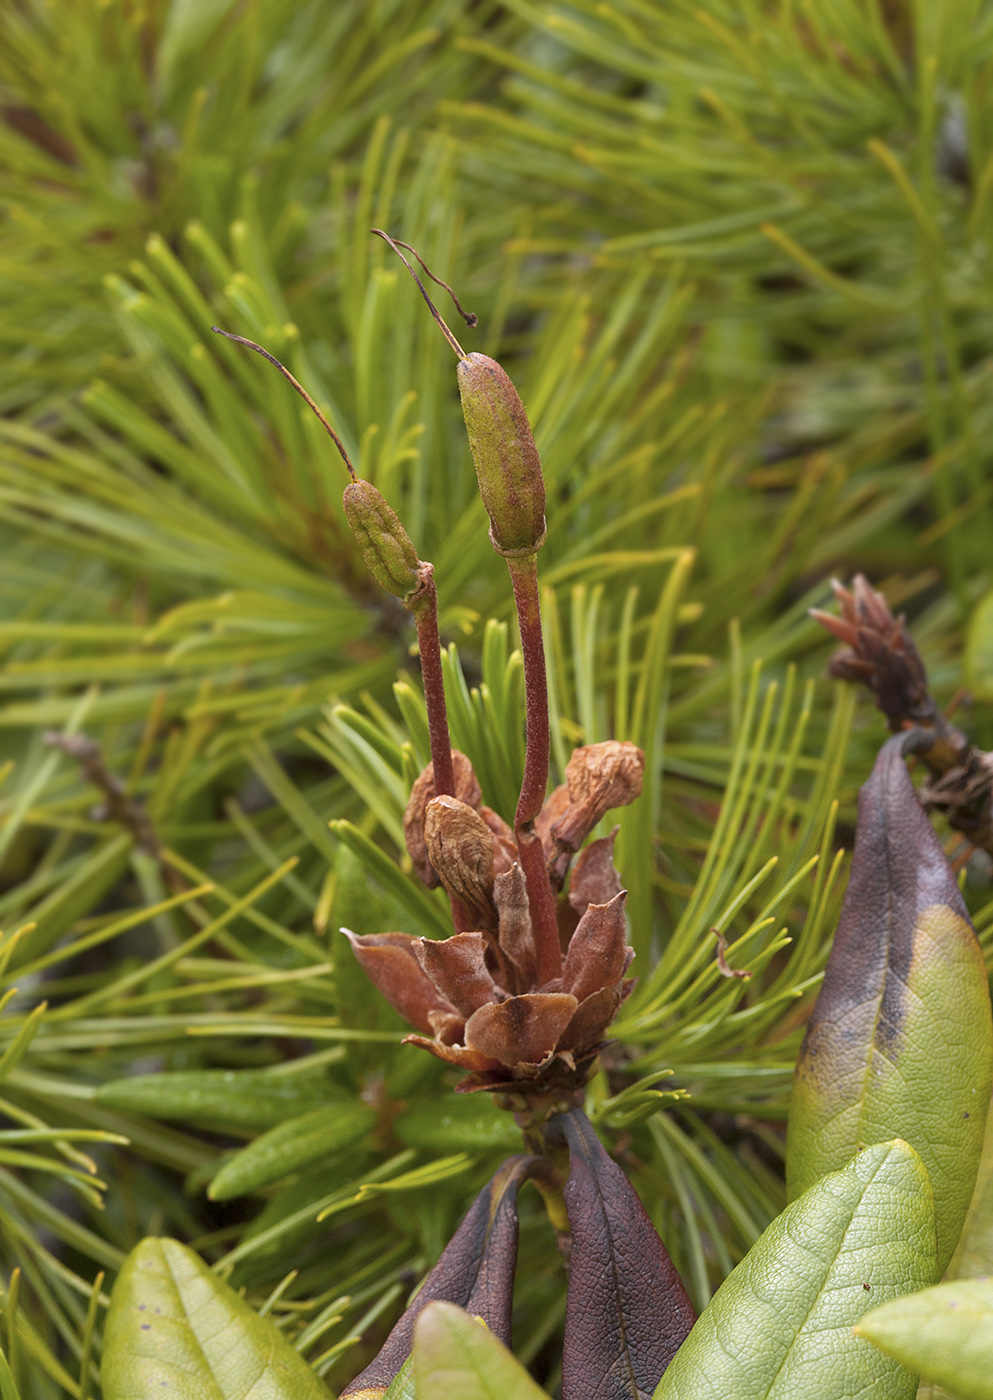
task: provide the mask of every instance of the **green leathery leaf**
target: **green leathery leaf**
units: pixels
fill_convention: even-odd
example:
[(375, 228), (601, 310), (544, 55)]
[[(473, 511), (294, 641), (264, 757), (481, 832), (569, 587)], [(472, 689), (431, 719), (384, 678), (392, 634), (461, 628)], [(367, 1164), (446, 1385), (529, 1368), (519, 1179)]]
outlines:
[(507, 1400), (540, 1400), (544, 1395), (521, 1364), (486, 1327), (456, 1305), (444, 1302), (435, 1302), (428, 1305), (420, 1315), (415, 1326), (413, 1356), (418, 1400)]
[(653, 1400), (810, 1400), (912, 1400), (918, 1378), (851, 1332), (868, 1307), (930, 1285), (936, 1277), (933, 1197), (924, 1166), (912, 1147), (899, 1140), (867, 1148), (842, 1170), (827, 1174), (774, 1220), (717, 1292), (664, 1374)]
[(115, 1284), (106, 1322), (101, 1376), (104, 1400), (144, 1400), (153, 1395), (167, 1394), (174, 1400), (279, 1400), (330, 1400), (326, 1387), (270, 1321), (258, 1314), (190, 1250), (171, 1238), (146, 1238), (129, 1254)]
[(893, 1300), (866, 1313), (854, 1330), (901, 1364), (921, 1374), (925, 1380), (942, 1385), (960, 1400), (993, 1400), (993, 1279), (955, 1280)]
[(95, 1100), (104, 1106), (167, 1121), (173, 1120), (262, 1131), (327, 1104), (336, 1097), (324, 1079), (311, 1075), (272, 1076), (259, 1071), (195, 1070), (142, 1075), (110, 1081), (96, 1089)]
[(226, 1200), (258, 1190), (361, 1139), (376, 1123), (376, 1113), (370, 1106), (357, 1102), (342, 1102), (324, 1106), (284, 1121), (263, 1134), (225, 1163), (212, 1179), (207, 1194), (212, 1200)]
[(458, 1097), (450, 1095), (439, 1102), (427, 1101), (421, 1102), (398, 1118), (395, 1124), (396, 1134), (406, 1146), (443, 1152), (460, 1151), (480, 1152), (521, 1150), (521, 1133), (510, 1115), (495, 1106), (488, 1096), (475, 1094)]
[(993, 1275), (993, 1113), (988, 1113), (981, 1157), (971, 1204), (951, 1263), (946, 1273), (947, 1279), (977, 1278)]
[(941, 845), (916, 796), (903, 757), (904, 735), (886, 743), (862, 792), (850, 880), (827, 969), (796, 1066), (787, 1140), (788, 1195), (795, 1199), (825, 1173), (840, 1167), (860, 1148), (899, 1136), (911, 1143), (926, 1165), (935, 1194), (939, 1270), (944, 1271), (959, 1237), (975, 1185), (990, 1094), (993, 1042), (988, 984), (982, 953)]

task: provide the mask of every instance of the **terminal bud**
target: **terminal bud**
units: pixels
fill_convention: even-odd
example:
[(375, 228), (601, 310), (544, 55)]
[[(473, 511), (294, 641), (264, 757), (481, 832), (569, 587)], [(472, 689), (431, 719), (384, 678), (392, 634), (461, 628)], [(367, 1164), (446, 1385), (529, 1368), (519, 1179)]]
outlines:
[(508, 556), (532, 555), (542, 545), (545, 535), (545, 492), (538, 453), (522, 401), (506, 371), (494, 359), (474, 351), (458, 361), (457, 370), (462, 405), (481, 495), (490, 521), (490, 538), (497, 551)]
[(358, 479), (348, 484), (343, 494), (343, 505), (346, 518), (371, 573), (382, 588), (399, 599), (409, 608), (415, 608), (419, 597), (425, 592), (431, 566), (421, 562), (400, 520), (378, 490), (366, 480)]

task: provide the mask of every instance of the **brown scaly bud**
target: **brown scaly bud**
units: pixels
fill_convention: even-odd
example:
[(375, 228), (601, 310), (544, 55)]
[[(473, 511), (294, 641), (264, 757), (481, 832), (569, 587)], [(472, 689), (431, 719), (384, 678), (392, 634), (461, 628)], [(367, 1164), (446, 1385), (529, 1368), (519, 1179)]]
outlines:
[(568, 761), (565, 775), (569, 801), (561, 817), (552, 825), (551, 831), (561, 851), (575, 852), (607, 811), (633, 802), (641, 793), (644, 764), (644, 752), (633, 743), (611, 740), (577, 748)]
[(459, 901), (469, 916), (472, 926), (481, 929), (495, 927), (496, 915), (491, 899), (494, 877), (494, 838), (482, 817), (467, 804), (453, 797), (440, 796), (432, 799), (425, 808), (424, 838), (429, 860), (450, 897)]
[(531, 555), (541, 547), (545, 537), (545, 492), (538, 453), (522, 401), (506, 371), (495, 360), (477, 351), (460, 358), (457, 369), (462, 406), (481, 495), (490, 521), (490, 539), (497, 552), (509, 556)]
[[(427, 805), (436, 795), (433, 763), (429, 763), (414, 782), (403, 819), (405, 842), (418, 878), (429, 888), (437, 887), (440, 881), (430, 862), (424, 837), (424, 818)], [(470, 760), (460, 751), (452, 749), (451, 754), (455, 783), (455, 797), (478, 811), (483, 797)]]
[(841, 617), (812, 609), (810, 615), (847, 646), (833, 657), (829, 669), (836, 678), (865, 684), (873, 693), (893, 732), (916, 731), (905, 747), (925, 764), (932, 780), (920, 790), (921, 801), (944, 812), (950, 825), (962, 834), (970, 844), (993, 854), (993, 756), (971, 745), (967, 736), (944, 716), (928, 690), (925, 667), (901, 616), (895, 620), (883, 595), (873, 590), (862, 575), (857, 576), (850, 591), (833, 581), (832, 586), (841, 608)]
[(418, 559), (416, 552), (399, 518), (378, 490), (367, 481), (360, 479), (351, 482), (343, 492), (343, 505), (345, 516), (372, 575), (385, 591), (400, 599), (409, 610), (416, 611), (418, 601), (424, 594), (433, 568)]
[(932, 724), (936, 716), (936, 706), (928, 691), (926, 672), (921, 658), (905, 624), (905, 616), (894, 617), (883, 595), (873, 590), (863, 575), (856, 575), (851, 592), (832, 579), (832, 587), (841, 609), (840, 618), (813, 608), (810, 615), (847, 646), (832, 658), (829, 671), (835, 678), (864, 684), (871, 690), (892, 731), (896, 732), (910, 724)]

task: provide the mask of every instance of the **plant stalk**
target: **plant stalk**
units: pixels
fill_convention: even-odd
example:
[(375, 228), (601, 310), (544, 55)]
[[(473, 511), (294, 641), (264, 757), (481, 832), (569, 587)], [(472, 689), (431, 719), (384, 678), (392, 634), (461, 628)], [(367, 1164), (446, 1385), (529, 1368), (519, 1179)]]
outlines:
[[(436, 591), (433, 576), (433, 565), (423, 565), (424, 585), (414, 609), (433, 769), (435, 794), (439, 796), (456, 796), (442, 667)], [(455, 933), (470, 931), (473, 921), (460, 900), (449, 895)]]
[(525, 766), (520, 795), (515, 815), (515, 834), (522, 872), (526, 882), (540, 982), (545, 983), (560, 976), (562, 968), (555, 895), (552, 890), (542, 844), (533, 824), (544, 803), (547, 788), (550, 751), (547, 681), (541, 622), (536, 555), (531, 554), (507, 559), (512, 582), (521, 637), (525, 683), (526, 717), (526, 743)]
[(436, 589), (431, 570), (415, 610), (415, 616), (433, 769), (435, 794), (439, 796), (456, 796), (441, 658)]

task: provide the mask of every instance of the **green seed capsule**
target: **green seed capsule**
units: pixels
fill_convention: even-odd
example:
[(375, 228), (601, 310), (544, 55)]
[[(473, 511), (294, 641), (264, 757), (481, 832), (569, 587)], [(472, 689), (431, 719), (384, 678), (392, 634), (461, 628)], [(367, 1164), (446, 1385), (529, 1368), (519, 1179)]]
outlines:
[(361, 549), (369, 570), (383, 589), (410, 605), (424, 586), (423, 566), (399, 518), (376, 488), (364, 480), (355, 480), (347, 486), (343, 494), (343, 505), (347, 521)]
[(545, 492), (538, 454), (522, 401), (508, 375), (494, 359), (475, 351), (459, 360), (457, 368), (462, 405), (481, 495), (491, 524), (490, 538), (498, 552), (511, 556), (535, 553), (545, 538)]

